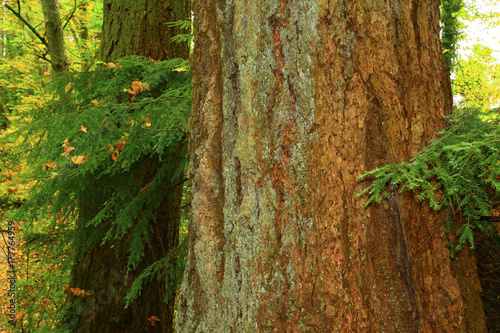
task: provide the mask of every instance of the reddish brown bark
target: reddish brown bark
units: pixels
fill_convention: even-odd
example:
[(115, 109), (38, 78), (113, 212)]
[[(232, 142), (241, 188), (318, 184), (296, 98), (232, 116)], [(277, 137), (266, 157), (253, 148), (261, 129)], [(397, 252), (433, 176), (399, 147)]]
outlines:
[(486, 332), (474, 258), (465, 250), (456, 261), (451, 260), (445, 244), (442, 214), (435, 213), (408, 194), (403, 196), (389, 187), (392, 194), (380, 205), (364, 209), (364, 199), (354, 197), (362, 187), (355, 177), (378, 165), (410, 160), (443, 126), (442, 116), (451, 111), (451, 90), (439, 38), (439, 1), (430, 0), (399, 2), (347, 1), (235, 0), (228, 4), (214, 0), (208, 0), (195, 6), (195, 49), (193, 57), (193, 109), (190, 124), (190, 171), (194, 179), (189, 254), (178, 309), (177, 330), (183, 332), (300, 332)]

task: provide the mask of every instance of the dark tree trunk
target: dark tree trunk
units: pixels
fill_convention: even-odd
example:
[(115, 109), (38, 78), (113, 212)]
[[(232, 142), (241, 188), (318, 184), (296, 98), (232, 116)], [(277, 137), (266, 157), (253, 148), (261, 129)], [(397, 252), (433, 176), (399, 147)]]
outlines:
[(185, 332), (486, 332), (474, 257), (467, 250), (461, 253), (458, 260), (451, 260), (445, 244), (443, 215), (432, 211), (410, 195), (402, 195), (390, 188), (391, 197), (380, 205), (364, 209), (364, 199), (355, 197), (362, 187), (355, 178), (365, 171), (384, 164), (407, 161), (426, 145), (443, 125), (442, 116), (450, 112), (452, 104), (451, 88), (439, 38), (439, 0), (399, 1), (362, 1), (235, 0), (226, 2), (208, 0), (195, 2), (195, 48), (192, 60), (193, 90), (190, 130), (190, 175), (194, 178), (188, 261), (179, 298), (177, 331)]
[(189, 45), (172, 43), (171, 38), (180, 33), (186, 33), (175, 27), (168, 27), (167, 23), (183, 20), (190, 20), (190, 1), (182, 0), (144, 0), (134, 1), (112, 0), (104, 0), (104, 14), (103, 31), (100, 55), (101, 60), (108, 62), (129, 55), (141, 55), (158, 60), (177, 58), (187, 58), (189, 50)]
[[(80, 214), (75, 238), (80, 247), (76, 250), (83, 255), (73, 269), (70, 287), (83, 289), (90, 294), (85, 297), (73, 297), (75, 320), (71, 329), (75, 332), (173, 332), (172, 323), (175, 299), (170, 299), (166, 304), (163, 299), (167, 294), (165, 279), (159, 281), (155, 278), (144, 287), (139, 298), (131, 303), (126, 309), (124, 299), (134, 280), (145, 268), (164, 257), (178, 245), (178, 240), (182, 186), (173, 186), (170, 177), (164, 186), (167, 193), (158, 210), (156, 221), (151, 221), (152, 235), (145, 247), (145, 256), (137, 268), (127, 274), (128, 256), (130, 252), (130, 239), (128, 235), (119, 240), (110, 240), (101, 245), (101, 241), (111, 224), (111, 220), (97, 226), (85, 227), (86, 223), (95, 217), (105, 200), (114, 194), (111, 189), (107, 191), (99, 187), (100, 180), (96, 179), (87, 187), (97, 189), (83, 200), (79, 208)], [(150, 182), (161, 165), (157, 159), (148, 158), (134, 166), (141, 183), (146, 184)], [(170, 155), (167, 163), (176, 166), (182, 163), (183, 155), (174, 156)], [(160, 319), (153, 328), (148, 320), (152, 315)], [(164, 274), (168, 274), (166, 266)], [(117, 176), (116, 181), (121, 181)]]
[[(130, 290), (132, 282), (147, 266), (164, 257), (179, 244), (179, 224), (181, 213), (182, 186), (179, 178), (174, 179), (175, 170), (183, 164), (182, 147), (179, 147), (177, 155), (163, 156), (161, 163), (157, 156), (145, 158), (131, 169), (145, 186), (150, 182), (163, 163), (169, 163), (172, 173), (166, 177), (167, 181), (164, 186), (166, 194), (159, 208), (156, 221), (151, 221), (152, 235), (145, 247), (145, 256), (137, 268), (127, 275), (127, 266), (131, 240), (127, 236), (120, 240), (110, 240), (100, 246), (102, 238), (111, 225), (111, 220), (96, 227), (86, 227), (87, 222), (96, 216), (106, 199), (113, 194), (111, 190), (107, 193), (99, 187), (98, 179), (90, 187), (96, 192), (88, 199), (80, 203), (80, 216), (76, 230), (77, 250), (83, 254), (82, 258), (77, 262), (72, 272), (72, 279), (70, 287), (90, 291), (92, 295), (82, 298), (73, 296), (75, 317), (72, 326), (72, 332), (173, 332), (174, 298), (164, 303), (164, 298), (167, 292), (165, 280), (159, 281), (155, 279), (144, 287), (138, 299), (125, 309), (124, 297)], [(189, 54), (189, 45), (169, 43), (169, 38), (181, 32), (177, 29), (167, 28), (165, 23), (190, 17), (190, 0), (174, 1), (112, 1), (106, 0), (104, 4), (104, 16), (103, 39), (101, 45), (101, 58), (108, 62), (127, 55), (139, 55), (164, 61), (176, 57), (187, 58)], [(152, 315), (160, 319), (153, 327), (148, 320)], [(91, 240), (92, 235), (96, 235), (97, 243)]]

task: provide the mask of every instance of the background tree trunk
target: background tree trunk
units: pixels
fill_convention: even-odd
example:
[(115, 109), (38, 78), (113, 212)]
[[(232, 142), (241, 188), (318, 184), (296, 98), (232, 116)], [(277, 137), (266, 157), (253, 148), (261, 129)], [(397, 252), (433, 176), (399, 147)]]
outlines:
[[(176, 170), (183, 164), (182, 147), (179, 147), (177, 155), (164, 156), (161, 163), (157, 156), (145, 158), (130, 169), (137, 174), (136, 180), (146, 185), (151, 181), (163, 163), (169, 163), (172, 174), (167, 176), (168, 181), (165, 185), (166, 194), (159, 208), (156, 221), (151, 221), (152, 235), (145, 247), (145, 256), (139, 266), (127, 275), (127, 266), (130, 247), (129, 237), (118, 240), (111, 240), (100, 246), (100, 244), (112, 222), (102, 223), (98, 227), (86, 226), (87, 222), (96, 216), (103, 204), (113, 193), (100, 188), (98, 179), (88, 187), (94, 189), (89, 197), (82, 202), (79, 209), (80, 215), (76, 232), (77, 252), (84, 253), (73, 269), (70, 287), (91, 291), (93, 295), (83, 298), (73, 297), (75, 318), (71, 328), (75, 332), (173, 332), (173, 316), (175, 300), (171, 298), (168, 303), (163, 302), (167, 293), (165, 280), (157, 281), (156, 278), (144, 287), (139, 298), (125, 310), (124, 298), (129, 291), (133, 281), (146, 267), (165, 256), (179, 244), (179, 224), (181, 213), (182, 185), (178, 185), (182, 179), (173, 178)], [(104, 61), (116, 61), (118, 57), (129, 55), (139, 55), (160, 60), (167, 60), (174, 57), (189, 58), (189, 45), (167, 43), (166, 37), (181, 33), (178, 28), (168, 28), (165, 24), (170, 21), (190, 18), (190, 0), (174, 1), (151, 1), (145, 0), (132, 2), (112, 1), (106, 0), (104, 7), (104, 16), (103, 39), (101, 43), (101, 56)], [(161, 320), (153, 326), (147, 319), (154, 315)], [(165, 15), (164, 10), (169, 10), (169, 16)], [(149, 30), (154, 25), (156, 30)]]
[(410, 195), (401, 195), (392, 188), (390, 197), (380, 205), (363, 208), (364, 199), (354, 197), (362, 187), (355, 178), (365, 171), (384, 164), (407, 161), (429, 142), (443, 124), (442, 116), (451, 112), (452, 100), (449, 77), (444, 63), (439, 35), (439, 0), (382, 2), (364, 1), (233, 0), (226, 4), (216, 0), (206, 0), (195, 4), (195, 49), (192, 60), (193, 86), (193, 108), (190, 123), (190, 173), (194, 180), (188, 261), (179, 298), (177, 328), (178, 332), (309, 332), (486, 332), (474, 257), (464, 250), (457, 260), (451, 260), (445, 244), (443, 214), (436, 213)]
[(107, 62), (128, 55), (143, 55), (158, 60), (177, 58), (186, 58), (189, 53), (189, 45), (172, 43), (170, 39), (181, 32), (178, 28), (168, 27), (167, 23), (183, 20), (190, 20), (190, 1), (155, 0), (124, 1), (120, 0), (104, 0), (104, 14), (103, 31), (100, 54), (100, 59)]
[(67, 72), (69, 69), (69, 64), (67, 58), (64, 37), (64, 33), (61, 22), (57, 0), (41, 0), (42, 8), (44, 16), (45, 26), (45, 30), (50, 53), (50, 59), (54, 73), (58, 73)]

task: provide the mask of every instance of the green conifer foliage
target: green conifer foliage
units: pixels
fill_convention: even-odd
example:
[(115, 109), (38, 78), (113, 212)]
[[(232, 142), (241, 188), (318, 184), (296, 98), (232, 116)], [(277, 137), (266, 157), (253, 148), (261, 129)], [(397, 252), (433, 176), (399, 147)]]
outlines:
[[(129, 270), (133, 270), (143, 257), (146, 245), (156, 231), (152, 229), (161, 203), (168, 191), (181, 186), (187, 161), (187, 124), (190, 108), (191, 78), (187, 61), (181, 59), (159, 62), (140, 57), (126, 57), (114, 63), (101, 63), (95, 71), (76, 73), (66, 73), (54, 79), (47, 88), (53, 97), (44, 108), (32, 110), (30, 124), (15, 135), (22, 134), (25, 139), (22, 154), (27, 154), (30, 166), (29, 178), (36, 180), (27, 202), (18, 212), (16, 219), (24, 221), (33, 221), (35, 226), (43, 217), (58, 216), (67, 223), (57, 226), (59, 232), (67, 236), (65, 240), (66, 247), (71, 239), (76, 245), (80, 244), (71, 260), (78, 261), (93, 244), (99, 244), (107, 240), (118, 247), (127, 246)], [(141, 285), (154, 277), (159, 278), (166, 274), (170, 276), (166, 279), (172, 291), (167, 297), (173, 297), (181, 278), (184, 262), (176, 259), (176, 267), (170, 267), (170, 272), (164, 270), (165, 262), (172, 262), (169, 257), (184, 258), (181, 248), (147, 268), (134, 284), (129, 301), (140, 292)], [(87, 228), (81, 228), (73, 238), (74, 222), (78, 219), (87, 222)], [(95, 202), (104, 203), (95, 211), (82, 210), (80, 205), (91, 205)], [(93, 216), (78, 216), (84, 211)], [(108, 224), (103, 221), (112, 221), (111, 229)], [(154, 162), (140, 163), (147, 159)]]
[[(406, 190), (414, 191), (420, 201), (428, 200), (430, 206), (436, 210), (448, 209), (447, 232), (454, 231), (458, 236), (458, 243), (448, 243), (452, 251), (462, 249), (467, 243), (474, 249), (473, 230), (493, 232), (496, 226), (492, 221), (492, 212), (500, 206), (500, 129), (498, 125), (499, 115), (498, 109), (494, 109), (485, 115), (484, 111), (472, 110), (448, 117), (448, 125), (440, 134), (439, 138), (434, 140), (413, 159), (406, 163), (386, 165), (363, 174), (359, 178), (374, 180), (360, 194), (368, 194), (367, 206), (373, 202), (379, 203), (390, 194), (388, 189), (392, 186), (398, 187), (401, 193)], [(450, 223), (454, 219), (459, 219), (462, 223), (455, 231)]]

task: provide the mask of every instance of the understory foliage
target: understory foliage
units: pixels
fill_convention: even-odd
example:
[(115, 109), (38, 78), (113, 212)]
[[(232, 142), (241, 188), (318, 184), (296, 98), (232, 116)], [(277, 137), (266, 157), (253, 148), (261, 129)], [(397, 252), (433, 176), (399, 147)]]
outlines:
[[(27, 221), (22, 228), (36, 237), (34, 244), (42, 243), (38, 240), (58, 235), (58, 241), (65, 249), (52, 249), (54, 253), (67, 256), (64, 266), (63, 282), (67, 283), (71, 264), (83, 256), (88, 247), (105, 241), (127, 237), (130, 245), (129, 269), (136, 268), (144, 254), (144, 248), (150, 238), (152, 221), (156, 221), (157, 211), (169, 188), (180, 184), (173, 184), (183, 178), (187, 153), (187, 141), (186, 130), (190, 107), (191, 80), (187, 61), (181, 59), (159, 62), (139, 57), (126, 57), (114, 63), (101, 63), (94, 72), (68, 73), (53, 79), (46, 87), (53, 97), (41, 108), (32, 109), (26, 117), (30, 119), (29, 125), (11, 136), (25, 138), (18, 154), (27, 158), (26, 178), (35, 181), (28, 199), (12, 218), (19, 221)], [(181, 259), (166, 273), (164, 267), (169, 258), (164, 258), (146, 269), (134, 284), (127, 301), (134, 299), (140, 292), (142, 284), (153, 278), (165, 278), (164, 274), (170, 274), (172, 283), (179, 283), (184, 264)], [(86, 231), (73, 233), (82, 205), (95, 202), (96, 198), (105, 198), (94, 216), (87, 221)], [(51, 322), (43, 321), (50, 329), (58, 319), (55, 313), (63, 313), (64, 297), (63, 286), (58, 286), (59, 297), (50, 304), (56, 303)], [(146, 178), (142, 161), (147, 159), (157, 161), (149, 174), (154, 177)], [(183, 249), (177, 249), (168, 256), (184, 259)], [(167, 163), (172, 156), (181, 157), (182, 163)], [(73, 256), (67, 246), (72, 243), (79, 246)], [(37, 290), (46, 298), (49, 291)], [(187, 223), (184, 217), (183, 223), (186, 230)], [(181, 236), (181, 245), (186, 243)]]
[[(374, 180), (359, 195), (368, 194), (367, 206), (373, 202), (379, 203), (389, 195), (388, 188), (389, 184), (399, 188), (400, 192), (408, 190), (415, 192), (418, 199), (422, 201), (426, 200), (434, 210), (448, 209), (447, 232), (455, 232), (458, 236), (458, 243), (447, 243), (451, 250), (451, 255), (468, 243), (474, 249), (474, 229), (489, 233), (494, 231), (496, 226), (489, 217), (500, 205), (500, 127), (497, 122), (500, 116), (498, 108), (487, 113), (471, 110), (447, 117), (448, 126), (439, 133), (439, 138), (434, 140), (409, 162), (385, 165), (365, 173), (360, 178)], [(463, 223), (455, 230), (451, 230), (451, 220), (458, 217)]]

